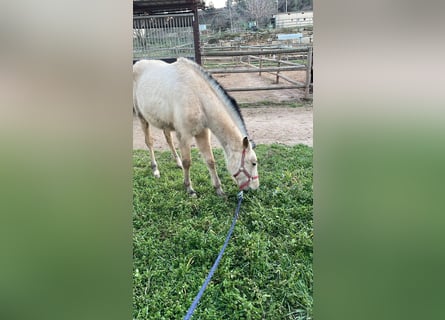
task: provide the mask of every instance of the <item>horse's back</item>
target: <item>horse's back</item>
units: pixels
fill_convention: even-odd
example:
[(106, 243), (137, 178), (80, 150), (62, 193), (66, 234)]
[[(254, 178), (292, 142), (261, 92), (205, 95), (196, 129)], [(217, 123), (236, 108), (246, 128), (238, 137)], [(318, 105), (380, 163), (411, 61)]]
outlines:
[(134, 98), (136, 107), (139, 114), (143, 116), (148, 122), (159, 128), (164, 129), (187, 131), (189, 126), (195, 126), (200, 132), (203, 120), (202, 118), (203, 114), (199, 106), (199, 99), (196, 93), (202, 86), (197, 85), (198, 79), (194, 77), (187, 62), (180, 60), (171, 64), (156, 60), (141, 60), (134, 64), (133, 68), (134, 84)]
[[(165, 62), (158, 60), (141, 60), (134, 64), (133, 69), (133, 76), (134, 84), (137, 90), (141, 86), (150, 86), (149, 91), (160, 88), (164, 89), (168, 89), (172, 87), (174, 82), (176, 82), (177, 74), (176, 70), (174, 66)], [(163, 92), (168, 90), (159, 90)]]
[[(192, 76), (191, 67), (193, 63), (184, 58), (180, 58), (175, 62), (170, 64), (160, 60), (140, 60), (133, 65), (133, 74), (134, 82), (137, 86), (150, 84), (154, 88), (162, 88), (160, 91), (165, 92), (169, 95), (173, 94), (179, 90), (181, 93), (191, 87), (198, 85), (198, 78)], [(169, 92), (169, 90), (175, 90), (175, 92)]]
[(163, 71), (168, 70), (171, 65), (163, 61), (159, 60), (140, 60), (133, 65), (133, 77), (135, 82), (136, 82), (140, 81), (141, 77), (146, 77), (146, 76), (151, 74), (155, 76), (160, 76)]

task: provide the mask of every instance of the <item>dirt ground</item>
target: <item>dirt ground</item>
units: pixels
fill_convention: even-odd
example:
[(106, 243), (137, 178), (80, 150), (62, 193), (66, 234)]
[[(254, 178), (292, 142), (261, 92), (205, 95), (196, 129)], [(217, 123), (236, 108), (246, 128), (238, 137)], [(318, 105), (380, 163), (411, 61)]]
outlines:
[[(311, 104), (305, 104), (301, 107), (277, 107), (276, 103), (284, 103), (301, 102), (303, 95), (303, 91), (296, 89), (287, 89), (285, 90), (274, 90), (235, 92), (229, 92), (239, 103), (248, 103), (254, 106), (240, 109), (241, 110), (249, 135), (258, 144), (267, 144), (278, 143), (287, 145), (304, 144), (309, 146), (313, 146), (313, 109)], [(224, 75), (213, 75), (221, 84), (224, 88), (247, 86), (260, 86), (271, 85), (275, 79), (275, 76), (266, 74), (260, 77), (256, 74), (228, 74)], [(140, 127), (138, 119), (134, 116), (133, 121), (133, 149), (142, 149), (147, 150), (144, 139), (144, 135)], [(168, 146), (161, 130), (151, 127), (154, 141), (154, 148), (157, 150), (168, 150)], [(285, 74), (296, 80), (304, 82), (304, 73), (296, 71)], [(219, 143), (215, 137), (212, 137), (213, 145), (219, 147)], [(286, 84), (283, 80), (279, 85)], [(255, 106), (257, 102), (261, 107)]]

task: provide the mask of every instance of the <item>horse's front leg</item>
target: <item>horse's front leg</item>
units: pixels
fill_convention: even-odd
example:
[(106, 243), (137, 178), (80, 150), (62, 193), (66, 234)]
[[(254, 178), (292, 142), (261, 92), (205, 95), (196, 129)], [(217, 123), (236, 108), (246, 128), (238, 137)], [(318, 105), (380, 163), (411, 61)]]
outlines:
[(196, 193), (192, 186), (192, 184), (190, 178), (191, 157), (191, 153), (190, 142), (188, 141), (184, 141), (180, 140), (180, 149), (182, 156), (182, 164), (184, 176), (184, 185), (186, 189), (187, 193), (193, 197), (196, 197)]
[(206, 162), (211, 178), (212, 183), (218, 196), (226, 196), (222, 189), (220, 180), (217, 173), (216, 169), (216, 165), (211, 145), (211, 133), (209, 129), (205, 129), (204, 131), (195, 137), (195, 139), (200, 151), (204, 158)]

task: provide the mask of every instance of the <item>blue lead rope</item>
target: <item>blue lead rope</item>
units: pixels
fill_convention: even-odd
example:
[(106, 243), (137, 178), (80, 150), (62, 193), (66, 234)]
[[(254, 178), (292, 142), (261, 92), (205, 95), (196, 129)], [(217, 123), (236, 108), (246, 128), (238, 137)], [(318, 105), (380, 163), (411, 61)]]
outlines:
[(243, 192), (242, 190), (237, 194), (238, 202), (235, 214), (230, 228), (226, 238), (223, 246), (220, 251), (218, 256), (211, 269), (206, 279), (201, 288), (187, 312), (183, 320), (188, 320), (190, 319), (198, 304), (206, 288), (218, 266), (219, 263), (223, 255), (235, 226), (239, 213), (240, 208), (243, 198)]

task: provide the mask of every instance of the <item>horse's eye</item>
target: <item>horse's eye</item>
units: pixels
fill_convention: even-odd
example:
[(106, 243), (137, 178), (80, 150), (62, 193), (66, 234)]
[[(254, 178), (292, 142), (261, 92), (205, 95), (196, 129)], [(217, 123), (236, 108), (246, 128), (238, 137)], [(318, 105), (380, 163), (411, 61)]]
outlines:
[(255, 165), (258, 163), (254, 162), (252, 164), (253, 166), (257, 166)]

